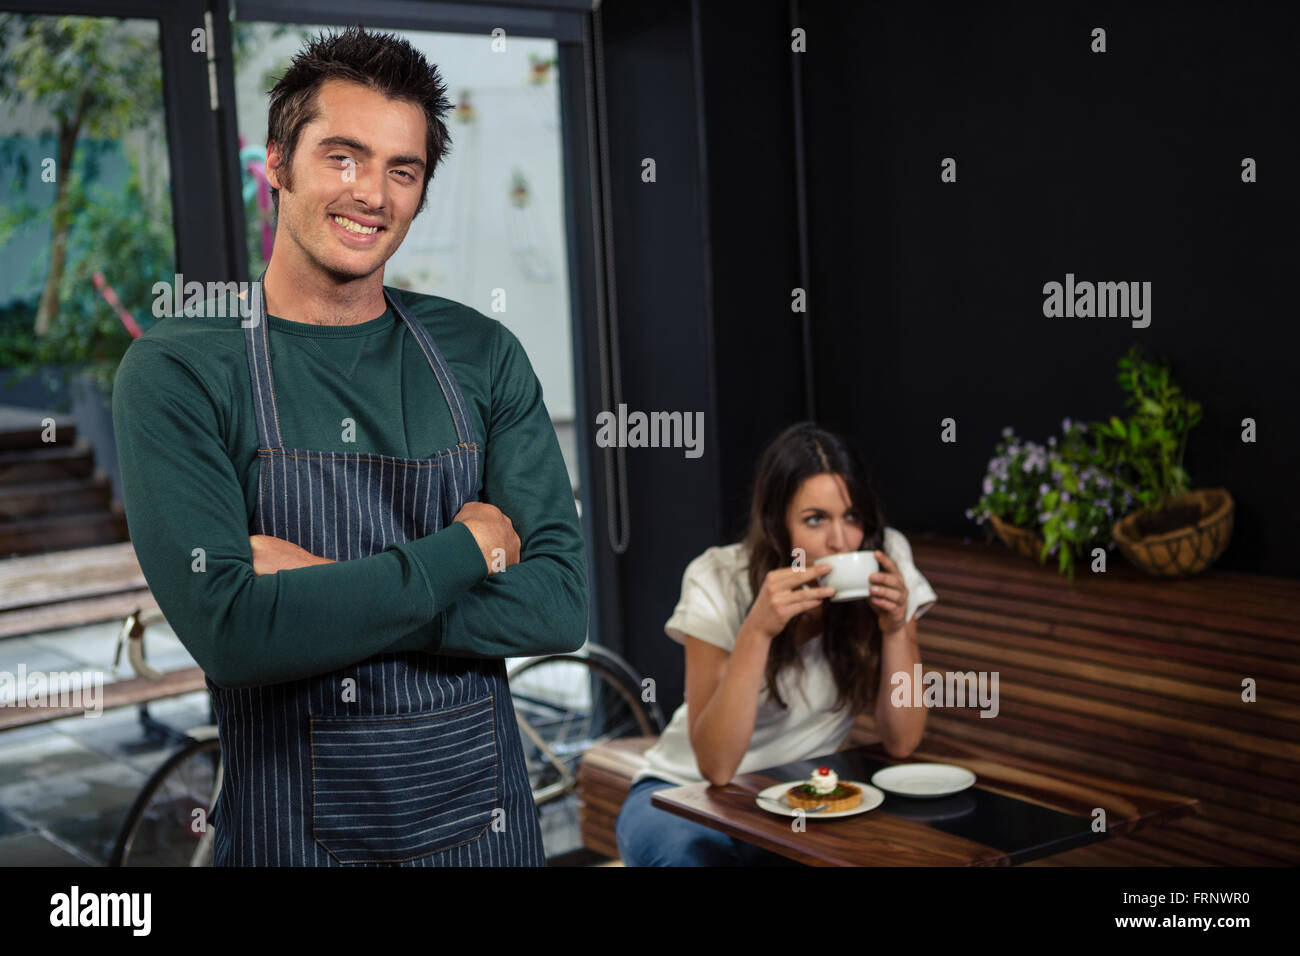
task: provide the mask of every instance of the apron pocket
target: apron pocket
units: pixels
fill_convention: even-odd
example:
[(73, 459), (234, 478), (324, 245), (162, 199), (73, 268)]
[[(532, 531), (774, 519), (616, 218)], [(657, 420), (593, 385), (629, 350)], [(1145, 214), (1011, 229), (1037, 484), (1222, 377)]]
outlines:
[(406, 861), (473, 841), (485, 832), (497, 803), (498, 775), (493, 699), (490, 694), (485, 700), (432, 712), (391, 716), (310, 717), (313, 784), (313, 836), (322, 847), (342, 863), (390, 863)]

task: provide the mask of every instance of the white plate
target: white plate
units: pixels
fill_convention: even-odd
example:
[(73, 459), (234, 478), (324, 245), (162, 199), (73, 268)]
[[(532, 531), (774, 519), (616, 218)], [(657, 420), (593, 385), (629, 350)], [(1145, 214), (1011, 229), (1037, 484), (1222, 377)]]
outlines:
[(894, 794), (916, 798), (939, 798), (959, 792), (972, 786), (976, 780), (976, 775), (968, 769), (956, 765), (939, 763), (909, 763), (896, 765), (877, 771), (872, 777), (872, 783), (884, 790)]
[[(875, 787), (858, 781), (845, 780), (841, 783), (853, 784), (863, 791), (862, 800), (858, 806), (847, 810), (831, 812), (823, 811), (802, 811), (805, 819), (820, 819), (844, 817), (866, 812), (880, 805), (884, 800), (885, 796), (883, 792)], [(804, 779), (774, 785), (766, 788), (756, 795), (756, 802), (760, 808), (785, 816), (794, 817), (800, 812), (788, 804), (785, 799), (786, 792), (792, 787), (808, 781)]]

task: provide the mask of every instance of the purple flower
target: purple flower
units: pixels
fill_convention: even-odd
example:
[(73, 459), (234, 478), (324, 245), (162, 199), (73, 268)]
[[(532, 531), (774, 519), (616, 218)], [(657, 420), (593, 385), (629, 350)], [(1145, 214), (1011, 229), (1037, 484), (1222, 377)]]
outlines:
[(1051, 518), (1051, 514), (1047, 512), (1038, 514), (1038, 519), (1039, 523), (1045, 523)]
[(982, 486), (984, 494), (991, 494), (993, 490), (993, 482), (991, 478), (986, 475)]
[(1062, 491), (1062, 502), (1070, 502), (1070, 497), (1068, 491)]
[(1009, 437), (1013, 434), (1013, 430), (1011, 426), (1007, 426), (1003, 428), (1001, 433), (1003, 437)]
[(1038, 490), (1040, 495), (1046, 495), (1050, 489), (1048, 483), (1040, 483)]
[(1071, 519), (1066, 522), (1066, 528), (1071, 531), (1075, 530), (1076, 523), (1074, 519)]
[(1071, 423), (1071, 418), (1067, 417), (1062, 420), (1062, 432), (1067, 432), (1070, 430), (1072, 422)]

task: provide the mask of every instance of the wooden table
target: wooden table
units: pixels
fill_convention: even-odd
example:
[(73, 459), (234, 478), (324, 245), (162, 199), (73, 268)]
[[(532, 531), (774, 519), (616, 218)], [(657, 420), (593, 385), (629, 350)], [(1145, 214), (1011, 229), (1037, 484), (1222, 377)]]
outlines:
[[(702, 782), (653, 792), (652, 805), (805, 864), (823, 866), (951, 866), (1020, 864), (1197, 812), (1198, 800), (1125, 782), (1110, 781), (1018, 758), (986, 760), (963, 746), (928, 740), (927, 746), (904, 760), (891, 759), (878, 743), (740, 776), (722, 788)], [(843, 779), (868, 783), (875, 771), (894, 764), (931, 761), (958, 764), (977, 774), (973, 787), (947, 798), (913, 799), (885, 793), (885, 801), (875, 809), (854, 816), (820, 820), (813, 814), (804, 815), (802, 831), (794, 829), (795, 819), (762, 810), (754, 796), (768, 785), (807, 778), (817, 766), (829, 766)], [(1106, 810), (1106, 833), (1092, 830), (1093, 809)]]

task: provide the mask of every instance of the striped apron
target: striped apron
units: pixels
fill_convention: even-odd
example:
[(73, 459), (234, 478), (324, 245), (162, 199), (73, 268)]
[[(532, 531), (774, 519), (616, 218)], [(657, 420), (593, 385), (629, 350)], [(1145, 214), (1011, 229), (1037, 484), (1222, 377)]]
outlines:
[[(290, 682), (246, 688), (222, 688), (207, 679), (218, 721), (225, 780), (212, 816), (215, 866), (370, 866), (546, 865), (537, 813), (530, 787), (503, 659), (472, 659), (413, 652), (380, 654), (333, 673)], [(410, 316), (396, 297), (384, 289), (385, 299), (415, 337), (437, 377), (455, 422), (458, 443), (425, 460), (283, 447), (272, 378), (268, 324), (259, 287), (259, 321), (244, 332), (259, 435), (259, 489), (252, 530), (290, 541), (316, 555), (342, 561), (375, 555), (393, 543), (433, 534), (449, 524), (465, 502), (478, 498), (480, 451), (462, 394), (447, 363), (423, 324)]]

